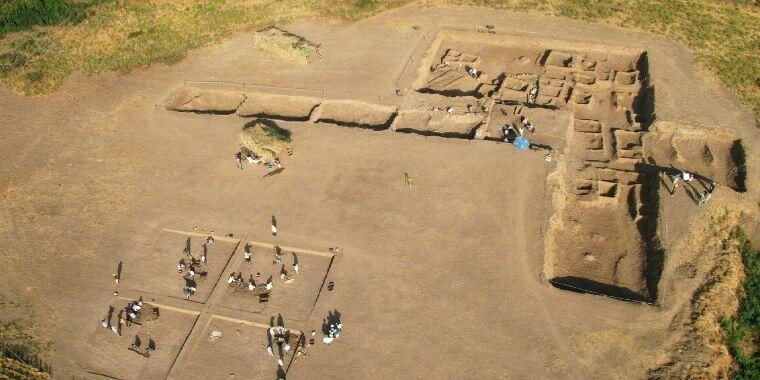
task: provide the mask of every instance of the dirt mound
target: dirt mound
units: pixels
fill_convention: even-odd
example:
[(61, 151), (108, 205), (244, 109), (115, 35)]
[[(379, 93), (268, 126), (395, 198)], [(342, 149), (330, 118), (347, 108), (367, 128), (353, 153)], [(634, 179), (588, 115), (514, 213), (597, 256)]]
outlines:
[[(677, 270), (682, 273), (705, 270), (707, 274), (701, 281), (691, 300), (675, 318), (670, 329), (677, 337), (669, 349), (670, 355), (660, 366), (649, 371), (649, 377), (654, 379), (677, 378), (716, 378), (727, 379), (738, 368), (726, 345), (725, 334), (720, 322), (722, 318), (735, 316), (740, 305), (736, 295), (745, 276), (745, 272), (741, 254), (737, 246), (732, 243), (730, 235), (733, 227), (739, 224), (737, 212), (709, 216), (705, 224), (686, 240), (692, 242), (686, 249), (701, 257), (684, 262)], [(699, 270), (693, 266), (706, 266)]]
[(251, 116), (287, 120), (299, 120), (304, 121), (309, 119), (312, 112), (320, 103), (319, 99), (310, 97), (257, 93), (246, 93), (246, 99), (237, 110), (236, 114), (242, 116), (247, 117)]
[(254, 37), (254, 46), (276, 58), (288, 62), (301, 66), (306, 66), (310, 61), (314, 59), (312, 56), (319, 56), (319, 45), (313, 43), (302, 37), (281, 29), (275, 27), (271, 27), (266, 29), (258, 31)]
[(354, 126), (371, 128), (376, 129), (385, 129), (389, 127), (392, 120), (396, 113), (396, 107), (386, 106), (351, 100), (325, 100), (316, 111), (313, 117), (316, 121), (348, 126)]
[(246, 99), (246, 95), (242, 92), (226, 91), (200, 88), (196, 87), (182, 87), (171, 95), (170, 99), (165, 103), (165, 107), (170, 110), (196, 112), (229, 114), (234, 113)]

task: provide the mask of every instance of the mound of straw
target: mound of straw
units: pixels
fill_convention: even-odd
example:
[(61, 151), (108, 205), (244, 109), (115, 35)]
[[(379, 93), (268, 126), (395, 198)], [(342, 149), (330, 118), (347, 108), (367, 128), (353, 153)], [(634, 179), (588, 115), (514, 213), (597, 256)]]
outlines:
[(287, 130), (280, 128), (273, 124), (269, 125), (261, 122), (254, 122), (246, 125), (240, 133), (240, 141), (242, 146), (259, 156), (262, 157), (265, 162), (273, 160), (282, 154), (292, 154), (290, 134)]
[(303, 38), (282, 30), (275, 28), (271, 28), (258, 32), (254, 37), (254, 46), (263, 51), (278, 59), (295, 64), (302, 67), (308, 65), (308, 57), (313, 47), (310, 43)]

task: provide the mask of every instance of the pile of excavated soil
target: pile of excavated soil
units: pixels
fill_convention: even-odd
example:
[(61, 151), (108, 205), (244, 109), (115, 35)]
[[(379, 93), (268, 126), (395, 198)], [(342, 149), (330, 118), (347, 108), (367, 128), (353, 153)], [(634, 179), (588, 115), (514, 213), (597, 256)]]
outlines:
[[(694, 238), (690, 250), (706, 258), (696, 265), (705, 265), (707, 273), (689, 302), (675, 318), (670, 329), (677, 337), (669, 350), (670, 356), (661, 366), (650, 371), (649, 378), (730, 378), (737, 366), (726, 345), (725, 333), (720, 323), (722, 318), (736, 316), (739, 306), (739, 301), (736, 295), (740, 290), (745, 273), (742, 257), (737, 246), (730, 243), (730, 233), (739, 222), (739, 213), (726, 213), (721, 216), (715, 215), (708, 219), (705, 225)], [(676, 271), (685, 272), (694, 270), (694, 262), (689, 261), (681, 265)]]

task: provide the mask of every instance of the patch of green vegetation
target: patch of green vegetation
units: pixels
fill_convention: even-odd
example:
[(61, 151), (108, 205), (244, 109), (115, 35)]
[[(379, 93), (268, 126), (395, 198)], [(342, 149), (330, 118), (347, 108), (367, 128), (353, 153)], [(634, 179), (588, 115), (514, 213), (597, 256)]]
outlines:
[(760, 115), (760, 58), (760, 9), (755, 1), (745, 0), (563, 0), (556, 1), (542, 0), (517, 1), (513, 0), (427, 0), (430, 5), (440, 4), (475, 5), (502, 9), (560, 16), (636, 29), (671, 38), (684, 44), (695, 52), (696, 59), (700, 66), (716, 75), (729, 88), (754, 110), (756, 115)]
[(86, 18), (88, 13), (87, 10), (93, 3), (92, 1), (86, 2), (75, 2), (67, 0), (5, 0), (0, 3), (0, 38), (7, 33), (28, 29), (33, 26), (38, 25), (53, 25), (61, 23), (75, 24)]
[(7, 53), (0, 54), (0, 76), (6, 75), (12, 71), (19, 68), (23, 66), (28, 62), (25, 56), (17, 52), (11, 52)]
[[(254, 2), (243, 0), (166, 0), (149, 2), (100, 0), (77, 2), (62, 0), (8, 0), (0, 6), (0, 35), (9, 31), (28, 29), (34, 25), (56, 25), (42, 30), (32, 28), (24, 37), (34, 39), (35, 50), (13, 45), (16, 38), (3, 38), (0, 43), (0, 81), (20, 93), (31, 95), (48, 93), (55, 90), (67, 76), (76, 71), (89, 75), (114, 70), (125, 72), (157, 62), (172, 63), (184, 57), (187, 51), (216, 42), (238, 31), (255, 30), (318, 15), (350, 21), (362, 19), (387, 10), (410, 4), (413, 0), (262, 0)], [(718, 77), (760, 115), (760, 31), (760, 11), (754, 0), (422, 0), (423, 5), (471, 5), (536, 14), (561, 16), (641, 30), (675, 39), (693, 50), (700, 65)], [(307, 55), (308, 45), (296, 43), (294, 48)]]
[(737, 228), (732, 234), (732, 238), (736, 243), (743, 258), (747, 276), (739, 296), (740, 305), (738, 315), (734, 318), (724, 318), (721, 323), (727, 335), (727, 344), (733, 356), (739, 365), (739, 372), (735, 374), (735, 379), (760, 379), (760, 265), (760, 252), (753, 248), (747, 236), (741, 229)]
[(621, 5), (619, 1), (613, 0), (600, 0), (596, 1), (580, 0), (567, 0), (564, 2), (559, 4), (558, 7), (559, 13), (563, 16), (587, 20), (611, 17), (621, 10)]
[(0, 351), (3, 357), (18, 362), (22, 363), (42, 372), (49, 372), (50, 368), (43, 359), (45, 353), (49, 347), (45, 344), (41, 343), (36, 339), (26, 332), (29, 327), (17, 321), (4, 322), (0, 320)]
[(292, 142), (291, 141), (291, 132), (276, 125), (272, 124), (270, 125), (263, 125), (262, 129), (266, 134), (268, 136), (276, 140), (288, 143)]

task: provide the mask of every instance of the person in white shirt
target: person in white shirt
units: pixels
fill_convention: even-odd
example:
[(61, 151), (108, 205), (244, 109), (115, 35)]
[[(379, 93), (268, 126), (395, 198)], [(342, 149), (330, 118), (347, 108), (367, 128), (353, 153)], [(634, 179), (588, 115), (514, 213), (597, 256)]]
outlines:
[(671, 196), (675, 196), (676, 190), (677, 189), (679, 180), (683, 180), (686, 184), (686, 182), (690, 183), (694, 178), (694, 176), (690, 173), (684, 171), (680, 173), (680, 174), (673, 177), (673, 188), (671, 192)]

